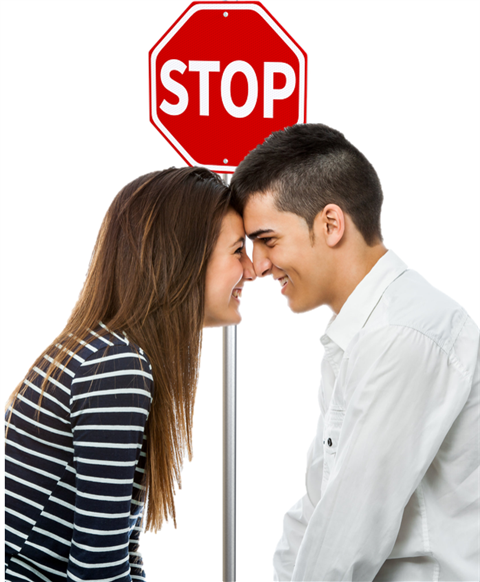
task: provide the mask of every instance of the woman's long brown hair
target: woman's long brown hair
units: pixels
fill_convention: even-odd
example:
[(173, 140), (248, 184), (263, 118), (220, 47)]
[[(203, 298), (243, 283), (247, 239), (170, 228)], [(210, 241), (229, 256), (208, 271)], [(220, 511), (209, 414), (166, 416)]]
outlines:
[[(223, 218), (229, 207), (228, 189), (218, 177), (205, 168), (172, 168), (140, 177), (123, 188), (113, 201), (103, 221), (92, 256), (84, 286), (65, 328), (32, 365), (26, 378), (32, 378), (34, 366), (46, 370), (46, 377), (42, 384), (42, 393), (48, 385), (48, 379), (60, 371), (54, 363), (48, 364), (43, 355), (48, 352), (56, 362), (65, 364), (80, 347), (75, 337), (84, 337), (102, 321), (112, 331), (124, 331), (131, 340), (145, 351), (151, 362), (154, 381), (154, 395), (147, 425), (147, 450), (145, 480), (147, 499), (146, 530), (157, 531), (170, 514), (175, 522), (174, 492), (176, 484), (181, 485), (180, 475), (185, 451), (192, 457), (192, 421), (198, 372), (204, 315), (206, 266), (219, 235)], [(7, 405), (13, 404), (22, 388), (22, 381), (12, 394)]]

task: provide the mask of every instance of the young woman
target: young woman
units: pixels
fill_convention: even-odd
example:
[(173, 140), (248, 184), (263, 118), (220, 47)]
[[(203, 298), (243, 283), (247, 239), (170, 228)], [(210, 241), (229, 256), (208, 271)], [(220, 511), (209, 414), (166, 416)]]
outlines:
[(175, 522), (174, 489), (179, 480), (185, 450), (192, 458), (191, 428), (203, 327), (240, 323), (239, 299), (244, 282), (255, 278), (251, 262), (245, 254), (243, 220), (229, 205), (229, 191), (220, 179), (205, 168), (171, 169), (142, 176), (128, 185), (116, 196), (101, 226), (83, 290), (64, 330), (41, 354), (10, 398), (7, 411), (6, 467), (6, 581), (80, 581), (87, 580), (124, 582), (145, 579), (138, 547), (144, 503), (149, 499), (144, 518), (148, 530), (158, 530), (169, 515)]

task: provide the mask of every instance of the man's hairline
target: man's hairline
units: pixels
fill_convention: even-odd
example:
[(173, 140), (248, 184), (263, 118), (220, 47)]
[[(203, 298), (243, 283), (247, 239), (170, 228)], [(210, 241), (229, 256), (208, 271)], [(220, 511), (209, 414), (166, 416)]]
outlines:
[[(277, 203), (280, 194), (278, 187), (274, 188), (275, 181), (262, 190), (258, 190), (247, 193), (243, 206), (242, 213), (242, 218), (246, 206), (251, 199), (258, 197), (273, 196), (274, 207), (280, 212), (284, 213), (288, 212), (295, 215), (304, 220), (309, 232), (310, 241), (313, 247), (315, 239), (313, 224), (310, 226), (304, 216), (301, 215), (296, 212), (285, 210), (279, 207)], [(271, 232), (275, 232), (271, 229), (261, 229), (250, 234), (246, 233), (247, 238), (253, 241), (261, 234), (265, 234)], [(319, 213), (323, 211), (323, 207), (319, 212)]]

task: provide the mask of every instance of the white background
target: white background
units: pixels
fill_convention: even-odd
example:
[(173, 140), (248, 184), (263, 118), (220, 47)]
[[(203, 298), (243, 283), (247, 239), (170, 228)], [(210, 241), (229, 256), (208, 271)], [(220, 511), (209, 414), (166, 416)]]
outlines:
[[(0, 305), (1, 309), (1, 391), (5, 400), (40, 351), (61, 331), (81, 288), (99, 226), (110, 201), (123, 185), (145, 172), (185, 164), (149, 122), (148, 81), (148, 51), (189, 4), (181, 1), (5, 0), (1, 3), (0, 131), (1, 227)], [(264, 5), (308, 54), (308, 122), (323, 122), (342, 131), (372, 162), (382, 181), (385, 197), (382, 226), (386, 245), (435, 285), (462, 304), (480, 322), (479, 224), (480, 94), (479, 1), (264, 0)], [(306, 451), (315, 431), (321, 346), (318, 340), (331, 315), (327, 307), (302, 315), (291, 315), (278, 287), (269, 279), (245, 287), (242, 311), (245, 319), (238, 329), (238, 478), (237, 581), (244, 582), (268, 581), (272, 578), (271, 556), (280, 535), (283, 512), (303, 494)], [(183, 488), (177, 495), (178, 530), (167, 524), (159, 534), (143, 536), (143, 552), (149, 581), (222, 580), (221, 461), (221, 329), (206, 330), (194, 427), (194, 460), (183, 468)]]

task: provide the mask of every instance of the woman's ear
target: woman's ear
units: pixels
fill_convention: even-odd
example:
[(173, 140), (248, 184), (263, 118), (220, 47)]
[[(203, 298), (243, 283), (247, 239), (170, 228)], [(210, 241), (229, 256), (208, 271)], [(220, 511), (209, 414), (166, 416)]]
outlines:
[(328, 204), (322, 211), (318, 213), (314, 220), (314, 231), (316, 236), (322, 236), (328, 246), (332, 248), (336, 246), (342, 239), (345, 231), (345, 215), (341, 208), (335, 204)]

